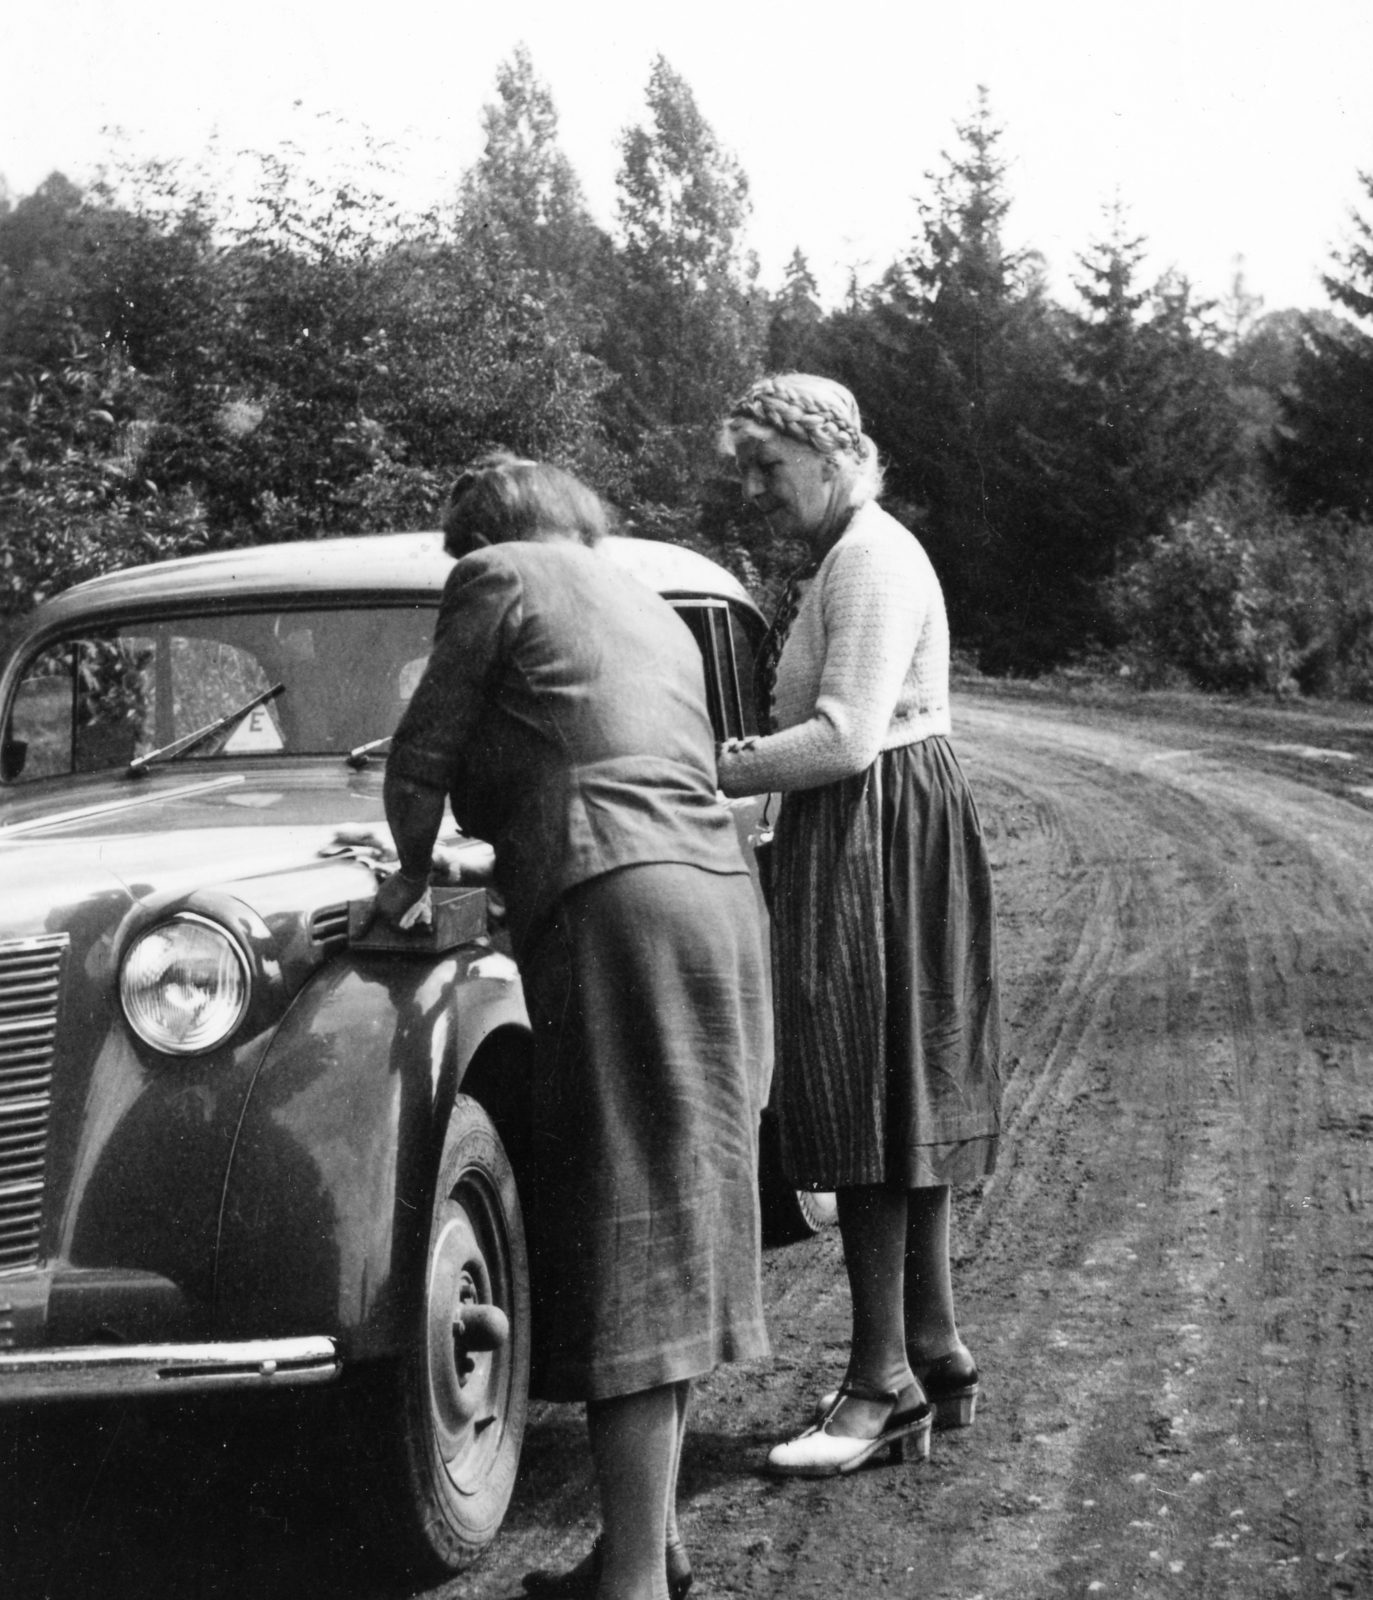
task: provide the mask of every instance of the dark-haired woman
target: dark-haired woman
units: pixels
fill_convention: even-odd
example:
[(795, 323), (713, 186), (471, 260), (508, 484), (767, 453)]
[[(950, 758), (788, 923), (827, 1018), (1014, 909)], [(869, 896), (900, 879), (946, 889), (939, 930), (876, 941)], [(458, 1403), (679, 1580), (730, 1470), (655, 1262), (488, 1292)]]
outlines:
[(594, 549), (606, 523), (598, 499), (573, 477), (547, 465), (502, 458), (458, 479), (444, 521), (446, 548), (458, 559), (445, 591), (431, 661), (393, 740), (384, 789), (401, 868), (378, 892), (379, 912), (397, 921), (424, 892), (446, 794), (465, 833), (491, 841), (534, 1032), (532, 1247), (537, 1310), (538, 1392), (553, 1400), (585, 1400), (604, 1531), (588, 1561), (542, 1589), (614, 1600), (660, 1600), (684, 1594), (691, 1576), (676, 1528), (675, 1485), (690, 1382), (719, 1363), (763, 1354), (755, 1132), (766, 1089), (765, 979), (752, 888), (728, 811), (718, 798), (700, 652), (672, 608)]

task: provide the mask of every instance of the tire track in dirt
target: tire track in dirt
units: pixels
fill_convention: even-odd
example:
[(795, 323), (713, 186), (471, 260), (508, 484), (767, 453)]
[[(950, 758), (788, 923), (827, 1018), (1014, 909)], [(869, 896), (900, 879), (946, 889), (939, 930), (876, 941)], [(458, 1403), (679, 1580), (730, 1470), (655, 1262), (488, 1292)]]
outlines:
[[(1263, 1135), (1243, 1146), (1261, 1186), (1242, 1242), (1261, 1262), (1250, 1307), (1256, 1330), (1249, 1380), (1258, 1388), (1255, 1442), (1276, 1464), (1291, 1462), (1279, 1503), (1274, 1480), (1264, 1484), (1274, 1549), (1300, 1586), (1314, 1593), (1354, 1593), (1370, 1588), (1366, 1424), (1369, 1406), (1367, 1372), (1350, 1365), (1354, 1331), (1361, 1325), (1366, 1368), (1369, 1280), (1357, 1271), (1367, 1243), (1348, 1203), (1349, 1149), (1337, 1130), (1359, 1134), (1338, 1111), (1338, 1102), (1368, 1076), (1366, 986), (1370, 963), (1367, 876), (1333, 879), (1320, 872), (1330, 835), (1320, 832), (1310, 855), (1321, 891), (1308, 897), (1261, 894), (1275, 931), (1273, 979), (1258, 987), (1254, 1002), (1263, 1026), (1283, 1044), (1256, 1067), (1257, 1096), (1241, 1084), (1241, 1099), (1254, 1123), (1255, 1101), (1263, 1113)], [(1299, 797), (1296, 816), (1281, 817), (1282, 794), (1268, 795), (1265, 817), (1309, 830), (1310, 797)], [(1343, 1051), (1329, 1049), (1331, 1035), (1341, 1036)]]
[[(848, 1302), (836, 1232), (764, 1258), (773, 1360), (721, 1369), (700, 1385), (683, 1474), (683, 1520), (701, 1599), (808, 1600), (916, 1595), (941, 1600), (1053, 1600), (1084, 1595), (1264, 1600), (1373, 1596), (1373, 1017), (1373, 810), (1322, 771), (1304, 779), (1292, 717), (1247, 706), (1193, 726), (1152, 702), (1138, 717), (985, 692), (957, 708), (956, 744), (975, 788), (998, 874), (1007, 1031), (1006, 1134), (999, 1172), (957, 1200), (956, 1267), (963, 1329), (984, 1370), (985, 1397), (973, 1430), (937, 1436), (928, 1466), (868, 1470), (840, 1482), (771, 1482), (758, 1471), (767, 1445), (803, 1423), (815, 1397), (839, 1376), (848, 1344)], [(132, 1491), (110, 1481), (140, 1476), (166, 1492), (124, 1542), (169, 1599), (234, 1592), (395, 1598), (401, 1591), (358, 1557), (355, 1530), (304, 1493), (304, 1468), (270, 1479), (252, 1464), (216, 1463), (201, 1436), (181, 1453), (202, 1487), (191, 1505), (178, 1493), (174, 1430), (150, 1430), (133, 1449), (102, 1434), (93, 1447), (110, 1453), (83, 1507), (100, 1527), (124, 1531)], [(473, 1570), (430, 1592), (447, 1600), (513, 1600), (531, 1567), (571, 1565), (588, 1545), (597, 1520), (579, 1407), (534, 1406), (516, 1497), (500, 1541)], [(230, 1570), (244, 1524), (268, 1516), (274, 1542), (250, 1575)], [(56, 1600), (94, 1600), (99, 1577), (42, 1586)], [(1325, 712), (1316, 745), (1341, 742), (1339, 720)], [(1363, 725), (1349, 743), (1373, 751)]]
[[(1368, 842), (1367, 819), (1320, 800), (1294, 786), (1183, 763), (1162, 768), (1173, 794), (1140, 789), (1116, 802), (1129, 827), (1161, 830), (1179, 853), (1179, 936), (1192, 968), (1190, 986), (1179, 984), (1177, 964), (1120, 1006), (1114, 1068), (1139, 1070), (1165, 1096), (1152, 1125), (1135, 1129), (1135, 1158), (1117, 1171), (1127, 1193), (1147, 1193), (1151, 1171), (1164, 1202), (1134, 1201), (1149, 1221), (1129, 1254), (1146, 1267), (1132, 1299), (1173, 1315), (1154, 1319), (1153, 1332), (1175, 1335), (1174, 1360), (1123, 1333), (1137, 1400), (1152, 1396), (1153, 1451), (1118, 1393), (1095, 1424), (1096, 1441), (1078, 1446), (1078, 1483), (1110, 1480), (1123, 1437), (1133, 1431), (1150, 1470), (1117, 1473), (1115, 1505), (1084, 1493), (1082, 1526), (1058, 1530), (1060, 1564), (1045, 1592), (1074, 1592), (1064, 1552), (1099, 1546), (1093, 1590), (1231, 1594), (1360, 1592), (1368, 1582), (1367, 1377), (1345, 1360), (1337, 1376), (1326, 1355), (1334, 1323), (1348, 1352), (1367, 1329), (1368, 1293), (1332, 1312), (1321, 1282), (1364, 1254), (1321, 1191), (1332, 1151), (1317, 1114), (1322, 1073), (1305, 1033), (1352, 1011), (1357, 1050), (1350, 1077), (1367, 1095), (1367, 1022), (1361, 995), (1369, 964), (1367, 867), (1350, 882), (1356, 841)], [(1156, 1492), (1151, 1512), (1126, 1518), (1121, 1481)], [(1334, 981), (1312, 987), (1323, 966), (1310, 952), (1334, 944), (1346, 954)], [(1173, 1012), (1149, 1064), (1149, 1007), (1160, 999)], [(1014, 1228), (998, 1213), (992, 1223), (1009, 1250)], [(1251, 1413), (1239, 1428), (1225, 1406)], [(1132, 1529), (1150, 1549), (1131, 1553)], [(1162, 932), (1159, 911), (1141, 923)]]
[[(996, 1176), (958, 1201), (957, 1264), (962, 1326), (985, 1371), (985, 1398), (974, 1430), (937, 1436), (928, 1467), (874, 1469), (838, 1483), (771, 1483), (756, 1471), (768, 1442), (797, 1425), (843, 1366), (849, 1317), (837, 1236), (768, 1256), (764, 1273), (776, 1358), (755, 1368), (724, 1368), (702, 1385), (683, 1478), (683, 1520), (703, 1599), (732, 1593), (758, 1600), (910, 1594), (958, 1600), (1121, 1594), (1244, 1597), (1369, 1594), (1369, 1373), (1373, 1260), (1367, 1252), (1367, 1157), (1373, 1121), (1364, 976), (1373, 965), (1373, 817), (1285, 778), (1234, 763), (1213, 741), (1194, 753), (1185, 726), (1103, 726), (985, 696), (960, 711), (957, 745), (974, 785), (998, 873), (1009, 1051), (1003, 1160)], [(517, 1593), (522, 1569), (581, 1551), (595, 1522), (588, 1479), (555, 1449), (535, 1474), (551, 1491), (546, 1505), (524, 1500), (493, 1559), (443, 1592), (484, 1600)]]

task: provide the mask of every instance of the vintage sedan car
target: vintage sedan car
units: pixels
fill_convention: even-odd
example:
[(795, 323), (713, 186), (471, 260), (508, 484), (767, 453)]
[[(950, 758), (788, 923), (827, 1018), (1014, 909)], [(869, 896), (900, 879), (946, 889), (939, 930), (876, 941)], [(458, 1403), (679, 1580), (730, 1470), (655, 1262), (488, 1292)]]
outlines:
[[(361, 928), (389, 849), (381, 797), (386, 741), (424, 669), (448, 560), (436, 535), (406, 534), (258, 548), (168, 562), (89, 581), (37, 609), (0, 679), (0, 1408), (93, 1397), (277, 1390), (337, 1382), (364, 1478), (397, 1553), (418, 1575), (455, 1571), (493, 1539), (509, 1499), (520, 1451), (529, 1359), (529, 1293), (519, 1203), (528, 1030), (519, 974), (503, 943), (498, 907), (480, 887), (438, 894), (434, 929), (411, 938)], [(731, 575), (691, 552), (646, 540), (612, 539), (606, 554), (669, 598), (701, 645), (713, 720), (721, 737), (752, 729), (751, 662), (763, 621)], [(441, 844), (458, 877), (487, 850), (449, 822)], [(766, 826), (762, 802), (731, 802), (746, 847)], [(789, 1220), (798, 1230), (817, 1219), (810, 1201)]]

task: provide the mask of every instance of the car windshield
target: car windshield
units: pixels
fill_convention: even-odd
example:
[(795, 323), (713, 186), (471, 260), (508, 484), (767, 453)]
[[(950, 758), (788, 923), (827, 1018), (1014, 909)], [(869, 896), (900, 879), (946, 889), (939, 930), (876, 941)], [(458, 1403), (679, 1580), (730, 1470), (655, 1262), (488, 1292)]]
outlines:
[(286, 692), (253, 710), (225, 734), (183, 754), (183, 761), (346, 752), (391, 733), (423, 673), (431, 646), (436, 608), (412, 604), (193, 616), (74, 631), (29, 657), (12, 703), (4, 739), (4, 774), (14, 782), (122, 766), (194, 732), (279, 683)]

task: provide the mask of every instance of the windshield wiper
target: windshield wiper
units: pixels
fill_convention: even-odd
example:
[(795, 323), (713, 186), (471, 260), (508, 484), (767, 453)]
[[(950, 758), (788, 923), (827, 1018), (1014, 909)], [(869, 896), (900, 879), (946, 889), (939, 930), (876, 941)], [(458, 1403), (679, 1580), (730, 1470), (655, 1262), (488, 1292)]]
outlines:
[(390, 734), (359, 745), (348, 752), (345, 758), (347, 764), (356, 770), (363, 770), (368, 764), (367, 756), (371, 753), (390, 743), (393, 735)]
[(135, 758), (127, 765), (126, 774), (130, 778), (142, 776), (150, 764), (156, 761), (174, 759), (219, 733), (230, 729), (254, 710), (285, 692), (285, 684), (278, 683), (238, 707), (199, 729), (183, 737)]

